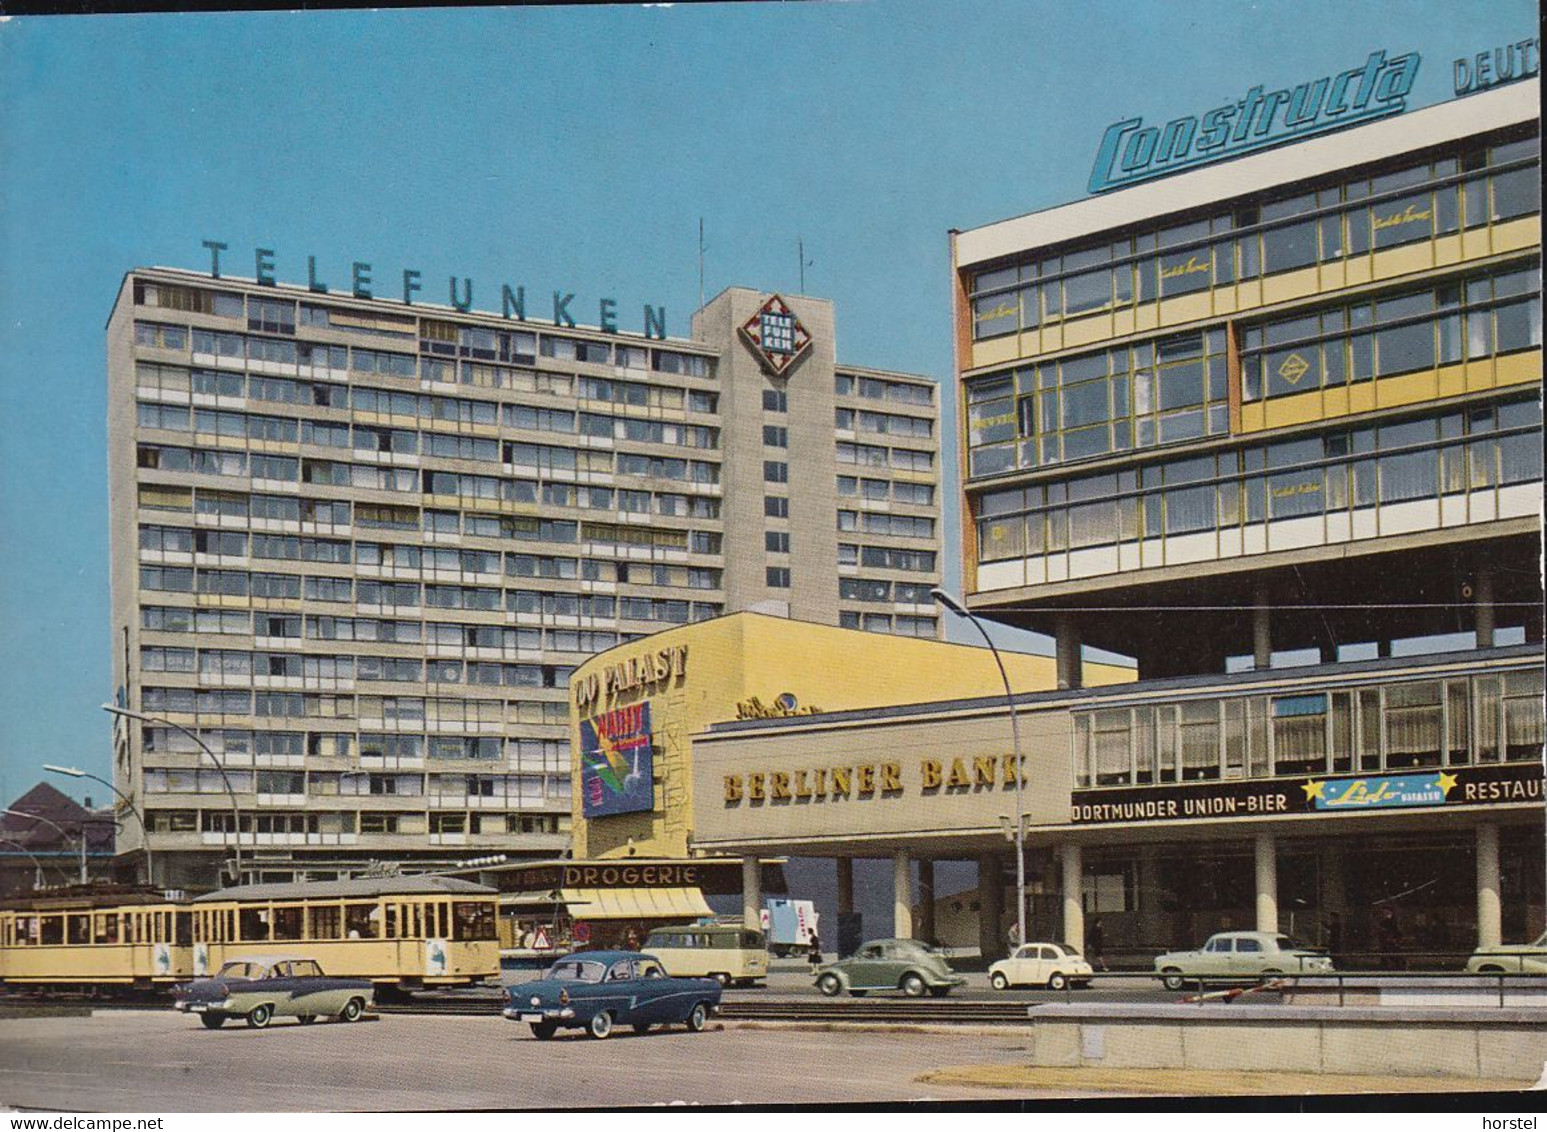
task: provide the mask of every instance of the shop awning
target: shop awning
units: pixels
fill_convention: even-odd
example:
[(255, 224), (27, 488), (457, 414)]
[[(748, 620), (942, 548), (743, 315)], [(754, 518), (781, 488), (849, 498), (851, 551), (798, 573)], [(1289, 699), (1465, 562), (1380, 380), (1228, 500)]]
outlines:
[(562, 899), (570, 915), (578, 920), (695, 919), (714, 915), (698, 888), (584, 888), (562, 890)]

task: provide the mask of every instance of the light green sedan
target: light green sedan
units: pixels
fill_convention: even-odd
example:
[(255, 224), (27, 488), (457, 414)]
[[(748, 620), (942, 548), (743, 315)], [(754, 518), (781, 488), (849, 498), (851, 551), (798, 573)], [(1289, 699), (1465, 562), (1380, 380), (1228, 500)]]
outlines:
[(1221, 933), (1211, 936), (1200, 950), (1161, 954), (1154, 960), (1154, 971), (1168, 990), (1179, 991), (1189, 982), (1255, 982), (1278, 975), (1326, 974), (1334, 971), (1331, 957), (1279, 933), (1251, 931)]
[(1547, 974), (1547, 931), (1532, 943), (1522, 944), (1507, 944), (1478, 948), (1468, 960), (1465, 970), (1476, 973), (1524, 973)]
[(305, 1025), (321, 1017), (335, 1017), (344, 1022), (358, 1021), (372, 1002), (373, 985), (369, 980), (328, 977), (315, 960), (286, 956), (248, 958), (226, 962), (214, 976), (175, 988), (175, 1009), (198, 1016), (206, 1028), (217, 1029), (228, 1019), (241, 1017), (253, 1028), (265, 1028), (275, 1016), (292, 1016)]

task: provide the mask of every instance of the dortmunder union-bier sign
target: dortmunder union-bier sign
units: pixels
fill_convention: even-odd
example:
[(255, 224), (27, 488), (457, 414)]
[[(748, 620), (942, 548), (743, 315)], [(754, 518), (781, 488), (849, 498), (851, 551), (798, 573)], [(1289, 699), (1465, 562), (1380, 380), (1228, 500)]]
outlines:
[(1495, 764), (1375, 775), (1351, 775), (1240, 781), (1218, 781), (1126, 788), (1078, 790), (1072, 793), (1070, 819), (1073, 824), (1117, 824), (1297, 814), (1344, 814), (1401, 809), (1543, 801), (1543, 772), (1540, 764)]

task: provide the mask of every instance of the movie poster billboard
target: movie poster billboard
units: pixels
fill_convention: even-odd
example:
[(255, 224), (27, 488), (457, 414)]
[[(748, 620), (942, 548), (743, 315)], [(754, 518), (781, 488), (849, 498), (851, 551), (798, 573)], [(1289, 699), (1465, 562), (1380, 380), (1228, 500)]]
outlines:
[(581, 783), (584, 817), (589, 818), (648, 811), (653, 808), (653, 767), (650, 704), (646, 702), (604, 712), (581, 721)]

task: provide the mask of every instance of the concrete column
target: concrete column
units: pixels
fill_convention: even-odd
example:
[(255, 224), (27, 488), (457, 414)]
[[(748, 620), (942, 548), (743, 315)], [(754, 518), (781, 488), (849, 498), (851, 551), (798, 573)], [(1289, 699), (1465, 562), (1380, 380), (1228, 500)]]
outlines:
[(854, 863), (852, 858), (836, 858), (836, 868), (837, 909), (840, 916), (851, 915), (854, 911)]
[(933, 943), (936, 939), (934, 871), (932, 859), (921, 859), (918, 863), (918, 898), (917, 903), (919, 908), (918, 925), (919, 937), (927, 942)]
[(1082, 687), (1081, 639), (1077, 624), (1071, 615), (1061, 614), (1055, 618), (1055, 644), (1057, 685), (1059, 689), (1073, 689)]
[(894, 910), (894, 937), (901, 939), (912, 939), (912, 885), (909, 853), (905, 850), (897, 850), (893, 858)]
[(742, 885), (744, 926), (751, 930), (761, 930), (761, 918), (760, 861), (756, 856), (742, 858)]
[(999, 927), (1003, 916), (1004, 898), (1003, 877), (999, 857), (987, 854), (978, 858), (979, 934), (979, 946), (981, 955), (986, 958), (996, 958), (1005, 955), (1006, 940)]
[(1494, 582), (1492, 570), (1482, 569), (1476, 575), (1473, 592), (1477, 648), (1490, 648), (1494, 646), (1495, 624), (1494, 595)]
[(1082, 898), (1083, 890), (1083, 872), (1081, 847), (1077, 844), (1065, 844), (1062, 848), (1063, 943), (1084, 954), (1084, 924)]
[(1478, 947), (1499, 946), (1502, 942), (1500, 887), (1499, 839), (1498, 826), (1490, 823), (1478, 826), (1476, 833), (1477, 916)]
[(1271, 667), (1272, 638), (1271, 633), (1271, 610), (1267, 586), (1259, 585), (1255, 588), (1252, 616), (1254, 669), (1265, 670)]
[(1258, 834), (1255, 840), (1256, 904), (1256, 930), (1266, 932), (1277, 932), (1279, 928), (1276, 863), (1276, 840), (1273, 834)]

